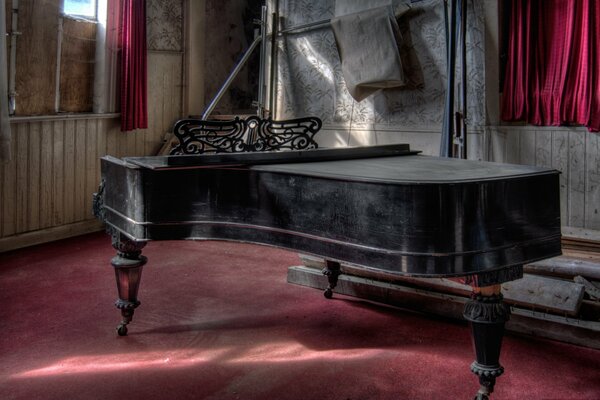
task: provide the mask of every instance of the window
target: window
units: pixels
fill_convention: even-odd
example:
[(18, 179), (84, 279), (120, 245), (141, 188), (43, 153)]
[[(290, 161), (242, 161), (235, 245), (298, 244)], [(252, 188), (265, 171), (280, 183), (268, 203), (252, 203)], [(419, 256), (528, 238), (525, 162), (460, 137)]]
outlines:
[(63, 11), (64, 15), (77, 16), (95, 20), (97, 16), (97, 0), (64, 0)]
[[(43, 115), (52, 115), (60, 113), (71, 113), (110, 112), (116, 109), (114, 97), (116, 48), (112, 43), (118, 21), (117, 14), (110, 6), (114, 4), (114, 9), (119, 2), (111, 0), (68, 0), (39, 2), (35, 0), (24, 0), (17, 2), (13, 0), (13, 7), (18, 7), (19, 14), (17, 30), (21, 33), (14, 45), (15, 61), (9, 64), (15, 90), (11, 93), (11, 115), (20, 116)], [(110, 33), (111, 43), (106, 39)]]

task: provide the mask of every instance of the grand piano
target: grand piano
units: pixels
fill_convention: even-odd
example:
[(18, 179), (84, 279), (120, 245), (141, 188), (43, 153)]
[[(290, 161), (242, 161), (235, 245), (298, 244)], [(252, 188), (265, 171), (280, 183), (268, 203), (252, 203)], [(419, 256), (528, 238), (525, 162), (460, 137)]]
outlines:
[[(319, 256), (327, 259), (324, 279), (330, 284), (324, 295), (329, 298), (333, 295), (342, 262), (389, 274), (429, 277), (453, 277), (471, 285), (474, 291), (464, 310), (464, 316), (471, 326), (476, 358), (470, 368), (481, 384), (476, 399), (487, 399), (504, 370), (499, 361), (504, 325), (509, 318), (510, 308), (503, 302), (501, 283), (521, 278), (524, 264), (561, 254), (558, 171), (544, 168), (425, 156), (411, 150), (408, 145), (394, 145), (320, 150), (311, 144), (312, 135), (301, 146), (282, 153), (260, 142), (262, 133), (252, 141), (255, 152), (227, 142), (228, 152), (220, 152), (215, 140), (223, 137), (210, 131), (215, 154), (197, 154), (198, 140), (189, 141), (191, 129), (187, 120), (175, 130), (189, 132), (180, 139), (180, 150), (169, 156), (115, 158), (108, 156), (101, 158), (102, 174), (100, 187), (94, 198), (94, 213), (105, 223), (117, 253), (111, 262), (116, 274), (118, 297), (116, 304), (123, 317), (117, 329), (119, 335), (126, 335), (135, 310), (139, 306), (138, 291), (142, 270), (147, 261), (141, 252), (147, 242), (157, 240), (209, 239), (259, 243)], [(285, 137), (289, 132), (283, 128), (278, 136)]]

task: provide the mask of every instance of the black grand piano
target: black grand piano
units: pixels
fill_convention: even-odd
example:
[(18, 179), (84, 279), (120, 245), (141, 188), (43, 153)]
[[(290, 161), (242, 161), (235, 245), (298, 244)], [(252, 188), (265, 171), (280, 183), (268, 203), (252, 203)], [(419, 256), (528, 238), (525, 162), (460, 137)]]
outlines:
[[(396, 145), (318, 150), (307, 141), (302, 142), (303, 149), (284, 152), (247, 152), (238, 145), (227, 142), (228, 150), (238, 147), (240, 152), (219, 152), (217, 143), (217, 153), (185, 155), (185, 150), (169, 156), (117, 158), (103, 156), (101, 185), (94, 199), (94, 212), (106, 225), (118, 254), (112, 260), (116, 275), (119, 298), (116, 303), (123, 316), (117, 334), (125, 335), (135, 309), (140, 303), (137, 297), (142, 269), (147, 260), (141, 253), (147, 242), (157, 240), (210, 239), (260, 243), (324, 257), (328, 261), (324, 273), (329, 282), (325, 297), (331, 297), (340, 273), (340, 263), (345, 262), (390, 274), (430, 277), (456, 277), (471, 285), (473, 293), (464, 310), (464, 316), (471, 324), (476, 357), (470, 369), (479, 377), (481, 387), (475, 398), (487, 399), (503, 369), (498, 360), (504, 327), (511, 310), (502, 300), (501, 283), (522, 277), (522, 264), (561, 254), (558, 171), (543, 168), (424, 156), (412, 151), (408, 145)], [(263, 143), (253, 149), (269, 150)], [(213, 139), (223, 139), (212, 132)]]

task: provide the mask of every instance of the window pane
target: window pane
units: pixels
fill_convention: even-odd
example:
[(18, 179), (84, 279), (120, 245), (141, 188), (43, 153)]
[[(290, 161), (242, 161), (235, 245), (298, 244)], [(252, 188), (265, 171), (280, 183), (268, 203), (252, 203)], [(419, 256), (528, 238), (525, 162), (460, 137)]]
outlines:
[(64, 0), (64, 13), (68, 15), (75, 15), (96, 18), (96, 0)]

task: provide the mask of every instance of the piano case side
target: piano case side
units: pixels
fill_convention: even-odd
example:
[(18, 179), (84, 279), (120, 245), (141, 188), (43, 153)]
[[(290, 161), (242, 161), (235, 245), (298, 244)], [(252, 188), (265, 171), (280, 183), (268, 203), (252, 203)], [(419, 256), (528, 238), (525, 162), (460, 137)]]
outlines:
[(109, 227), (115, 228), (131, 238), (137, 240), (144, 240), (146, 236), (146, 227), (143, 223), (146, 219), (144, 189), (143, 169), (120, 159), (110, 156), (101, 157), (101, 175), (102, 201), (100, 219)]

